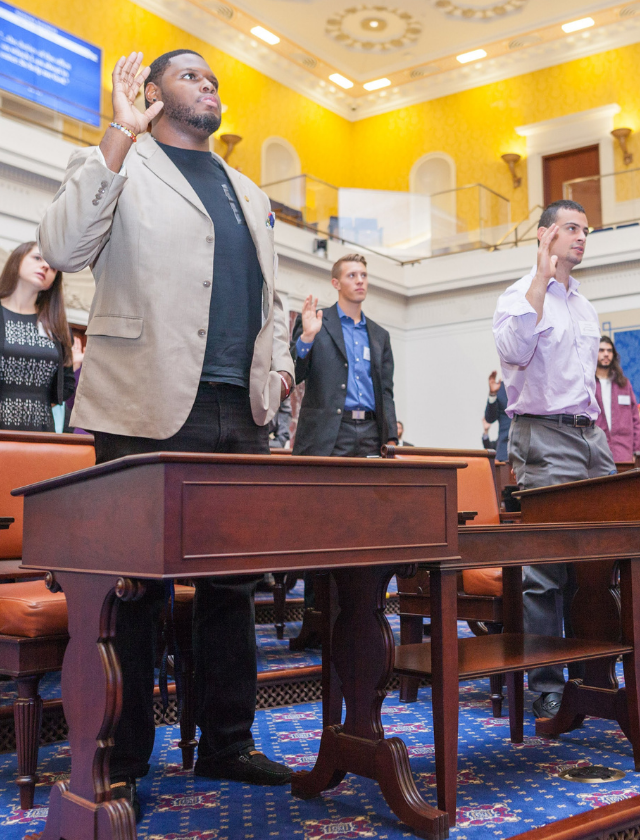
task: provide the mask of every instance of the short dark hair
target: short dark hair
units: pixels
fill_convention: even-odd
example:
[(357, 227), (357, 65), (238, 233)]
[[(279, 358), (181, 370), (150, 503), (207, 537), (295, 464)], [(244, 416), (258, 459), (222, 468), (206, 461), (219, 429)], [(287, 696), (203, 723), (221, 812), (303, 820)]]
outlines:
[[(172, 58), (185, 54), (191, 54), (204, 59), (203, 56), (193, 50), (185, 49), (177, 49), (163, 54), (154, 60), (150, 66), (150, 72), (145, 82), (145, 91), (148, 84), (151, 83), (160, 84), (163, 76)], [(148, 109), (151, 103), (147, 99), (145, 93), (145, 105)]]
[(342, 268), (343, 264), (349, 262), (357, 262), (363, 264), (366, 269), (367, 263), (365, 257), (359, 254), (350, 254), (342, 257), (332, 265), (331, 276), (332, 278), (341, 279)]
[(562, 209), (573, 210), (582, 213), (586, 216), (586, 212), (583, 206), (574, 201), (566, 199), (561, 199), (550, 204), (546, 207), (541, 216), (538, 224), (538, 228), (542, 227), (549, 228), (556, 220), (558, 211)]

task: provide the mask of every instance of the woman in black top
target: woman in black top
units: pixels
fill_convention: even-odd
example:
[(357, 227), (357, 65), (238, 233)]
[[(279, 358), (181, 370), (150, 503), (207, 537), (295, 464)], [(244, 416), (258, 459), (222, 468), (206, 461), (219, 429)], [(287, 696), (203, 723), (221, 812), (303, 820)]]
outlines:
[(0, 277), (0, 430), (55, 431), (51, 406), (65, 401), (75, 389), (71, 351), (71, 336), (65, 314), (62, 287), (62, 273), (50, 267), (41, 255), (36, 243), (32, 241), (18, 246), (10, 255)]

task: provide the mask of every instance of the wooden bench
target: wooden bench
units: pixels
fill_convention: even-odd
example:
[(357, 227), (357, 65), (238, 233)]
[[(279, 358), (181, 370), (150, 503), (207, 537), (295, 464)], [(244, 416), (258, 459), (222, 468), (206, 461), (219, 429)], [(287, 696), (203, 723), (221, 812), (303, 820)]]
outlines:
[[(492, 525), (513, 517), (513, 514), (501, 514), (497, 491), (494, 463), (495, 452), (491, 450), (457, 450), (397, 447), (389, 445), (382, 448), (383, 457), (404, 460), (445, 461), (466, 461), (467, 468), (458, 472), (458, 510), (476, 512), (472, 522), (477, 525)], [(489, 569), (466, 569), (458, 577), (458, 596), (457, 600), (458, 618), (467, 621), (475, 634), (502, 633), (502, 569), (498, 567)], [(420, 570), (414, 577), (407, 579), (398, 578), (400, 609), (401, 645), (416, 644), (422, 642), (424, 618), (431, 615), (429, 572)], [(400, 680), (400, 699), (404, 702), (414, 702), (417, 698), (419, 678), (402, 676)], [(500, 718), (502, 710), (502, 675), (490, 677), (493, 715)]]

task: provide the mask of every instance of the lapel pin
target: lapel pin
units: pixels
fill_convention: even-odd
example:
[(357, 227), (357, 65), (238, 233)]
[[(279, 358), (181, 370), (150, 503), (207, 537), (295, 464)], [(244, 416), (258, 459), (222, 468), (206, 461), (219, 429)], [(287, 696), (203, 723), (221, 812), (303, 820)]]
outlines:
[(244, 197), (247, 202), (249, 202), (249, 198), (246, 194)]
[(275, 216), (273, 212), (269, 212), (266, 222), (266, 226), (269, 227), (274, 228), (275, 222)]

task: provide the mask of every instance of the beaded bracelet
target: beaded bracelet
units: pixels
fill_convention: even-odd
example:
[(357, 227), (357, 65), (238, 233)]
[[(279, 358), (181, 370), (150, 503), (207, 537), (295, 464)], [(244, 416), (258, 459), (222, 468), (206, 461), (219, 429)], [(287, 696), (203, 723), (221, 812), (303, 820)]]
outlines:
[(291, 387), (288, 383), (284, 376), (279, 372), (278, 373), (279, 377), (280, 375), (281, 380), (285, 387), (285, 399), (290, 395), (291, 391)]
[(121, 131), (129, 137), (134, 144), (137, 140), (137, 135), (132, 132), (131, 130), (120, 124), (115, 122), (111, 122), (109, 126)]

